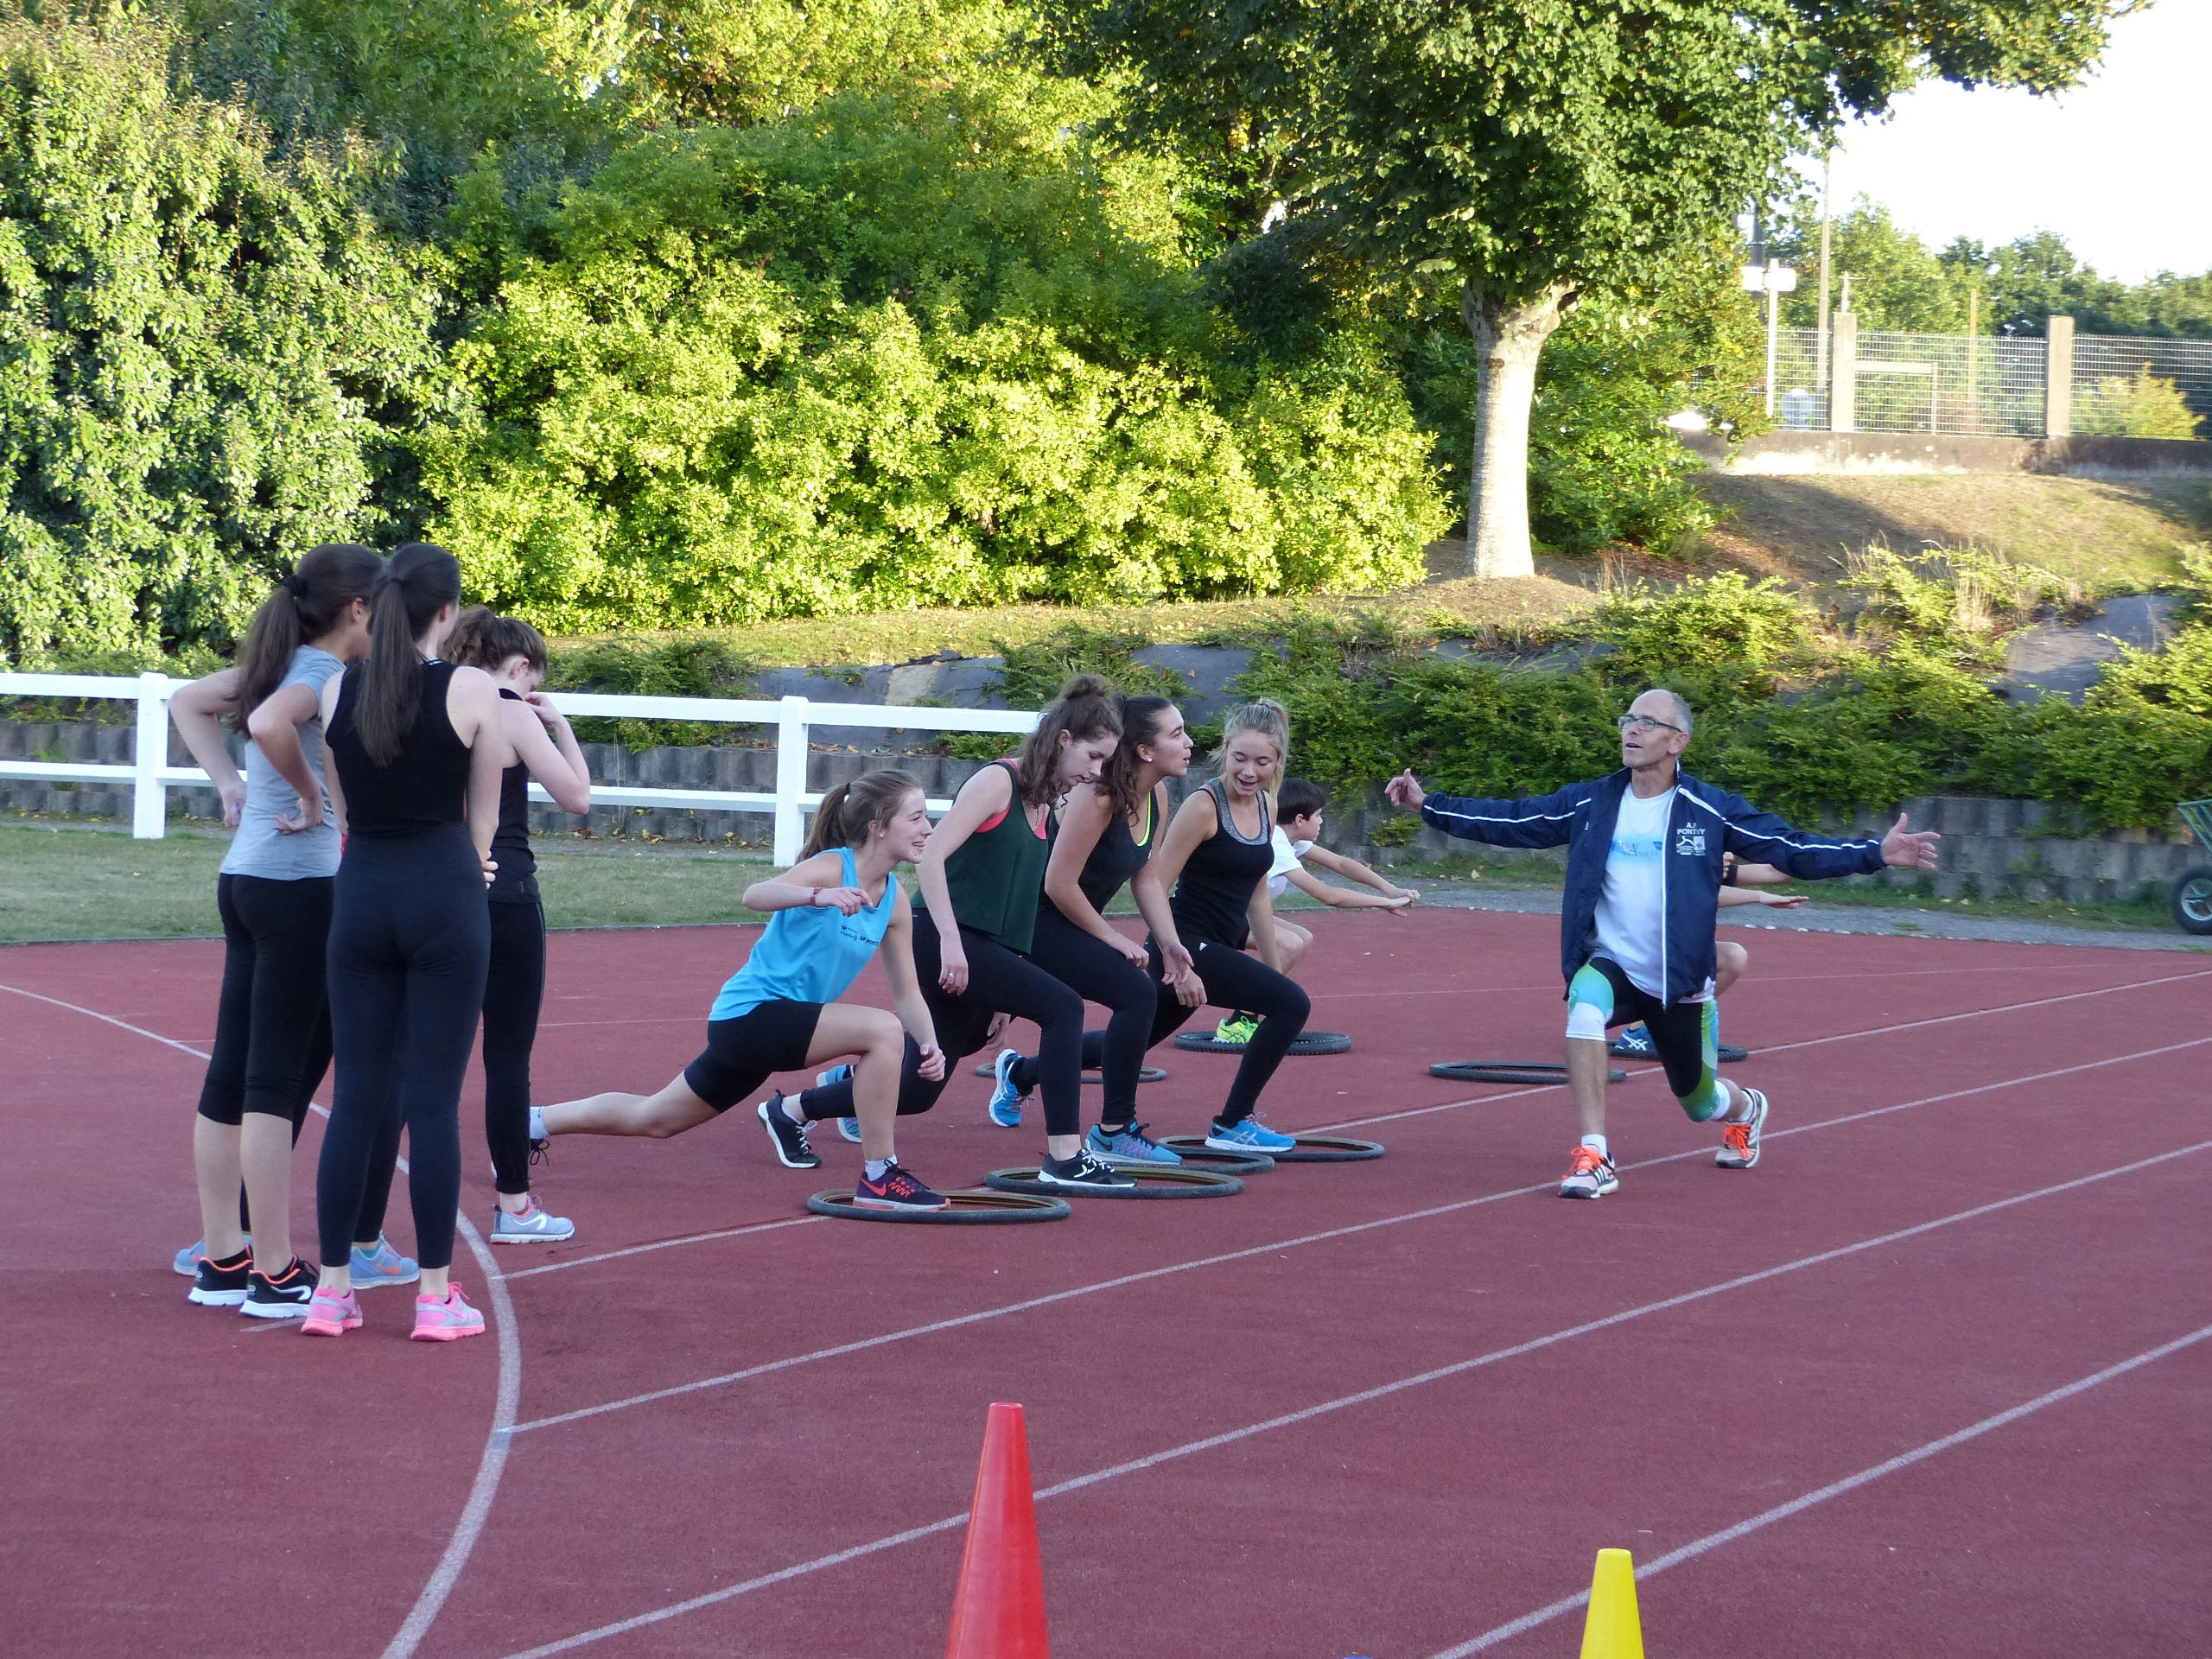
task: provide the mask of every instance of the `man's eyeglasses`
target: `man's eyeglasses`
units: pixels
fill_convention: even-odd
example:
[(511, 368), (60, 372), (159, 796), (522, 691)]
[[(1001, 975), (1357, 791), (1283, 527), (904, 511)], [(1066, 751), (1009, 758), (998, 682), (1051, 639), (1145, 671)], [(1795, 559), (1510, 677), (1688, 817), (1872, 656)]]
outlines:
[(1683, 728), (1648, 716), (1635, 715), (1623, 715), (1618, 718), (1617, 726), (1624, 734), (1633, 730), (1642, 734), (1661, 729), (1681, 733)]

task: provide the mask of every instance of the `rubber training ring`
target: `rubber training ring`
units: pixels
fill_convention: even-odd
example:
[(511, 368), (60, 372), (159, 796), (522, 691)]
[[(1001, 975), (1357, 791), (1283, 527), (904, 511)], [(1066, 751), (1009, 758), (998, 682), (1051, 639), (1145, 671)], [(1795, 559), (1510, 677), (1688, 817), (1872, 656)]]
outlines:
[[(1148, 1066), (1140, 1069), (1139, 1083), (1154, 1083), (1166, 1079), (1167, 1073), (1164, 1069)], [(995, 1066), (988, 1062), (976, 1065), (973, 1075), (986, 1078), (995, 1078)], [(1082, 1082), (1087, 1084), (1102, 1084), (1103, 1080), (1101, 1073), (1087, 1071), (1082, 1073)]]
[(850, 1187), (817, 1192), (807, 1199), (807, 1209), (815, 1214), (844, 1219), (906, 1224), (968, 1225), (1011, 1224), (1064, 1219), (1071, 1212), (1067, 1203), (1061, 1198), (1023, 1196), (1003, 1191), (967, 1189), (945, 1192), (948, 1206), (938, 1210), (890, 1209), (859, 1205)]
[(1732, 1045), (1721, 1044), (1717, 1047), (1717, 1064), (1736, 1064), (1750, 1058), (1750, 1052), (1745, 1048)]
[[(1272, 1150), (1266, 1154), (1275, 1163), (1370, 1160), (1385, 1155), (1385, 1147), (1371, 1141), (1326, 1135), (1296, 1135), (1292, 1148)], [(1164, 1138), (1158, 1143), (1185, 1156), (1213, 1151), (1205, 1147), (1203, 1136), (1171, 1136)]]
[(1275, 1167), (1275, 1158), (1260, 1151), (1231, 1151), (1206, 1147), (1202, 1137), (1186, 1136), (1178, 1138), (1180, 1143), (1170, 1149), (1176, 1151), (1186, 1166), (1217, 1169), (1238, 1176), (1264, 1173)]
[[(1330, 1033), (1304, 1033), (1292, 1043), (1287, 1052), (1291, 1055), (1320, 1056), (1348, 1052), (1353, 1045), (1346, 1034)], [(1177, 1035), (1173, 1040), (1176, 1048), (1193, 1052), (1241, 1055), (1245, 1052), (1246, 1045), (1221, 1043), (1207, 1033), (1188, 1033)]]
[(1075, 1197), (1124, 1199), (1198, 1198), (1232, 1196), (1243, 1191), (1243, 1181), (1232, 1173), (1173, 1166), (1117, 1166), (1117, 1173), (1131, 1177), (1135, 1185), (1125, 1187), (1070, 1187), (1043, 1183), (1037, 1166), (991, 1171), (985, 1178), (987, 1186), (1001, 1192), (1044, 1195), (1062, 1200)]
[[(1460, 1061), (1433, 1064), (1427, 1068), (1431, 1076), (1454, 1081), (1534, 1085), (1564, 1085), (1568, 1080), (1566, 1066), (1559, 1064)], [(1608, 1068), (1608, 1082), (1616, 1084), (1627, 1081), (1628, 1072), (1617, 1068)]]

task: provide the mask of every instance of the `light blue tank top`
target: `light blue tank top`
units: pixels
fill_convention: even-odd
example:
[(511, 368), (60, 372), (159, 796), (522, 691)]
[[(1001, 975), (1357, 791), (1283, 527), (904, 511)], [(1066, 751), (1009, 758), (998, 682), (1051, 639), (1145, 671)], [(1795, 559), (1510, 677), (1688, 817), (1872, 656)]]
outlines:
[[(896, 877), (887, 877), (882, 899), (874, 906), (847, 917), (833, 906), (799, 907), (776, 912), (742, 968), (723, 986), (709, 1014), (710, 1021), (737, 1018), (772, 1000), (829, 1004), (846, 992), (879, 948), (898, 900)], [(851, 849), (840, 848), (843, 886), (858, 886), (855, 861)]]

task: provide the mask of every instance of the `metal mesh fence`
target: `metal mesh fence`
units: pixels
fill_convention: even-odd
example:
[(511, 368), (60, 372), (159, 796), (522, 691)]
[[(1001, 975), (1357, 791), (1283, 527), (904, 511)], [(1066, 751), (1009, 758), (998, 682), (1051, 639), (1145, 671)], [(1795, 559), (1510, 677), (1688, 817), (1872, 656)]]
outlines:
[[(1870, 331), (1859, 335), (1855, 358), (1855, 428), (1861, 431), (2030, 437), (2044, 434), (2049, 344), (2045, 340)], [(2075, 434), (2169, 437), (2212, 437), (2212, 340), (2081, 335), (2075, 341), (2071, 430)], [(1777, 336), (1775, 418), (1785, 429), (1827, 429), (1833, 418), (1834, 365), (1821, 351), (1819, 330), (1783, 329)]]
[[(2177, 437), (2212, 435), (2212, 340), (2081, 335), (2076, 337), (2074, 357), (2074, 432)], [(2184, 429), (2193, 418), (2198, 423), (2193, 430)]]

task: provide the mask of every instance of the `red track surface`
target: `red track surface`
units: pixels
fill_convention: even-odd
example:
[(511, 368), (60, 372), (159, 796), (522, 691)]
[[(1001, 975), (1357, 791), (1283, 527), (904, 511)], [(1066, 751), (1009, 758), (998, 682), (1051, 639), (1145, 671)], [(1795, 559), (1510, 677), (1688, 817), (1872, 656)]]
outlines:
[[(1762, 936), (1724, 1023), (1777, 1106), (1763, 1164), (1726, 1174), (1647, 1067), (1613, 1096), (1618, 1195), (1583, 1205), (1550, 1197), (1574, 1137), (1563, 1091), (1469, 1089), (1426, 1077), (1438, 1058), (1553, 1058), (1562, 1019), (1548, 918), (1440, 911), (1407, 919), (1325, 916), (1310, 970), (1317, 1027), (1351, 1033), (1352, 1055), (1287, 1061), (1264, 1110), (1287, 1129), (1359, 1123), (1391, 1152), (1373, 1163), (1280, 1167), (1228, 1201), (1080, 1205), (1070, 1222), (1022, 1229), (934, 1230), (800, 1219), (806, 1192), (850, 1179), (858, 1151), (824, 1134), (824, 1172), (782, 1171), (745, 1111), (674, 1142), (563, 1141), (541, 1189), (581, 1230), (573, 1246), (500, 1251), (517, 1343), (410, 1345), (403, 1294), (372, 1294), (365, 1330), (332, 1344), (188, 1306), (166, 1258), (195, 1230), (188, 1128), (201, 1066), (189, 1053), (67, 1008), (0, 991), (10, 1134), (5, 1181), (0, 1624), (15, 1654), (505, 1656), (557, 1645), (601, 1656), (929, 1655), (941, 1645), (987, 1402), (1027, 1404), (1056, 1651), (1065, 1659), (1185, 1655), (1416, 1659), (1459, 1649), (1585, 1589), (1596, 1548), (1621, 1544), (1643, 1565), (2183, 1338), (2209, 1337), (2212, 963), (2128, 952), (1786, 933)], [(2212, 1340), (2194, 1342), (1680, 1561), (1641, 1586), (1649, 1650), (1687, 1655), (2201, 1655), (2211, 1651)], [(557, 936), (537, 1071), (540, 1097), (658, 1085), (695, 1052), (707, 1002), (750, 936), (701, 930)], [(194, 944), (0, 950), (0, 982), (203, 1048), (212, 1027), (219, 947)], [(994, 1130), (966, 1069), (940, 1109), (902, 1130), (906, 1161), (941, 1185), (1037, 1155), (1041, 1129)], [(1196, 1130), (1234, 1063), (1171, 1051), (1142, 1104), (1160, 1133)], [(1507, 1656), (1573, 1653), (1581, 1616), (1572, 1607), (1492, 1645)], [(520, 1389), (509, 1455), (489, 1457), (504, 1367)], [(489, 1219), (488, 1169), (472, 1157), (467, 1215)], [(311, 1226), (311, 1127), (296, 1226)]]

